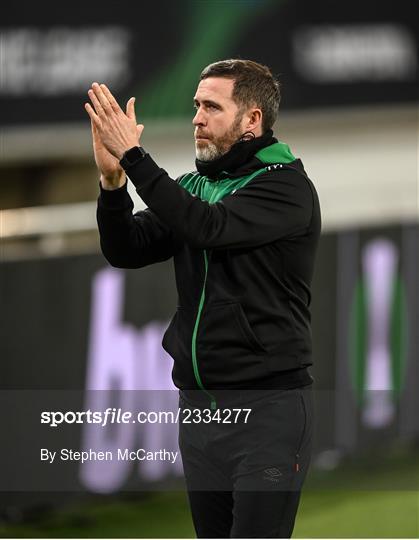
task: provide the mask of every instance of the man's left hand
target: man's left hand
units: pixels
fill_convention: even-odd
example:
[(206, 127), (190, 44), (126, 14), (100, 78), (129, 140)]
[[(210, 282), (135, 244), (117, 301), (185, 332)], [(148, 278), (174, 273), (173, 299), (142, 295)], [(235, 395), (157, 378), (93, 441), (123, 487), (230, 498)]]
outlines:
[(96, 128), (103, 144), (109, 152), (119, 160), (120, 160), (125, 152), (134, 146), (138, 146), (140, 137), (144, 128), (142, 124), (137, 125), (135, 112), (134, 108), (135, 98), (130, 98), (127, 103), (125, 114), (105, 84), (92, 83), (92, 88), (87, 92), (92, 103), (93, 107), (88, 103), (85, 104), (85, 108)]

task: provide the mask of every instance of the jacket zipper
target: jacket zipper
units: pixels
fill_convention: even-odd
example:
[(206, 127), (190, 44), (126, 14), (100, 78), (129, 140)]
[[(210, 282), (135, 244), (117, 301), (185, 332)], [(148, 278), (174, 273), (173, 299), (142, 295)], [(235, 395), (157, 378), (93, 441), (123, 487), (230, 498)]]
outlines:
[(200, 319), (204, 304), (205, 300), (205, 290), (208, 271), (208, 258), (206, 250), (204, 250), (205, 277), (200, 299), (198, 311), (193, 332), (192, 339), (192, 361), (195, 378), (200, 389), (204, 392), (210, 397), (211, 401), (211, 410), (215, 410), (217, 407), (215, 397), (209, 392), (205, 388), (202, 382), (199, 371), (197, 358), (196, 351), (196, 343), (197, 335)]
[[(192, 359), (193, 369), (196, 381), (200, 389), (208, 395), (210, 399), (210, 406), (211, 410), (216, 410), (217, 406), (215, 397), (210, 392), (206, 390), (202, 382), (199, 371), (196, 350), (197, 333), (198, 333), (199, 324), (205, 301), (205, 291), (208, 272), (209, 259), (205, 248), (203, 251), (204, 256), (205, 274), (197, 315), (195, 322), (192, 338)], [(218, 180), (215, 184), (208, 201), (210, 203), (212, 202), (213, 196), (216, 193), (219, 182)]]

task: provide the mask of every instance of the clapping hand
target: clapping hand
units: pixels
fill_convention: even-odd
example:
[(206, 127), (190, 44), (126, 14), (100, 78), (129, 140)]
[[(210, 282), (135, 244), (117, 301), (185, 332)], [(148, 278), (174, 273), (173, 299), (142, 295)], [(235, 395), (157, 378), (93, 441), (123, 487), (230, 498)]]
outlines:
[(96, 164), (100, 170), (102, 183), (107, 183), (117, 187), (124, 182), (124, 173), (118, 162), (126, 151), (134, 146), (139, 145), (144, 126), (136, 123), (136, 117), (134, 108), (135, 98), (129, 98), (126, 107), (126, 113), (123, 112), (113, 95), (104, 84), (93, 83), (91, 89), (89, 89), (88, 94), (92, 104), (86, 103), (85, 108), (91, 120), (93, 143)]

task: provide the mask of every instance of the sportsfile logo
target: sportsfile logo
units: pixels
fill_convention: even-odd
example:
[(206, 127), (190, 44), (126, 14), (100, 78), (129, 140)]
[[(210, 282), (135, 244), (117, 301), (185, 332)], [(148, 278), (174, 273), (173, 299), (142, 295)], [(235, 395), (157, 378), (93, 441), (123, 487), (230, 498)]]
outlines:
[(273, 482), (280, 482), (279, 477), (283, 476), (282, 475), (282, 473), (278, 468), (272, 467), (274, 468), (269, 468), (264, 470), (265, 475), (263, 478), (266, 480)]

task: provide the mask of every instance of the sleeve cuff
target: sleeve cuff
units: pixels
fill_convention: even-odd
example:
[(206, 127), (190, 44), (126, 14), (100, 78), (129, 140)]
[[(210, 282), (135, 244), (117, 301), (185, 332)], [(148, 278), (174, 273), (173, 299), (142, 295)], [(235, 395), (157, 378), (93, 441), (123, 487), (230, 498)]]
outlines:
[(99, 205), (103, 208), (111, 210), (125, 209), (130, 207), (133, 205), (132, 200), (128, 192), (127, 187), (127, 179), (124, 185), (114, 190), (105, 190), (99, 180), (99, 184), (100, 194), (98, 200)]

